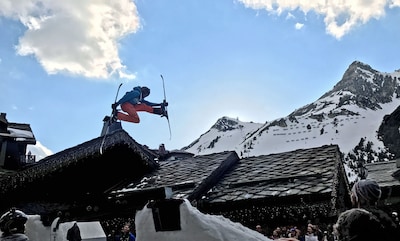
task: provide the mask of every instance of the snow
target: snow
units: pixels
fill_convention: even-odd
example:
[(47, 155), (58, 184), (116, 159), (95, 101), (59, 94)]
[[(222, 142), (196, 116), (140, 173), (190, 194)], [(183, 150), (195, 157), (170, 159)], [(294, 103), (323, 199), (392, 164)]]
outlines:
[[(152, 209), (147, 207), (147, 205), (136, 213), (135, 221), (136, 237), (136, 241), (173, 241), (180, 240), (203, 241), (241, 241), (245, 240), (250, 241), (269, 241), (270, 239), (261, 234), (242, 225), (240, 223), (234, 222), (220, 215), (214, 215), (204, 214), (190, 204), (189, 200), (183, 200), (183, 203), (179, 206), (181, 223), (181, 230), (173, 231), (160, 231), (156, 232), (153, 219)], [(72, 226), (74, 222), (70, 222), (60, 223), (60, 224), (55, 236), (51, 234), (52, 228), (43, 226), (39, 215), (28, 215), (28, 220), (26, 224), (26, 230), (25, 234), (29, 237), (30, 241), (64, 241), (68, 230)], [(80, 228), (82, 240), (91, 240), (101, 241), (106, 240), (105, 235), (100, 226), (100, 222), (76, 222)], [(54, 227), (57, 220), (54, 220), (52, 227)]]
[(14, 137), (22, 139), (31, 138), (33, 138), (33, 133), (30, 131), (23, 130), (12, 128), (7, 128), (7, 129), (10, 133), (10, 137)]
[(137, 241), (165, 241), (172, 240), (211, 241), (240, 241), (245, 240), (250, 241), (271, 240), (261, 234), (240, 224), (218, 215), (212, 215), (204, 214), (199, 211), (190, 204), (186, 199), (180, 206), (181, 230), (175, 231), (162, 231), (156, 232), (153, 220), (152, 211), (150, 208), (145, 207), (141, 210), (137, 212), (135, 224), (137, 231)]
[[(101, 226), (100, 222), (96, 221), (92, 222), (76, 222), (80, 230), (81, 234), (82, 241), (106, 241), (106, 235), (104, 231)], [(67, 235), (68, 230), (72, 227), (75, 222), (66, 222), (60, 224), (55, 236), (53, 236), (53, 240), (56, 241), (67, 241), (66, 237)]]
[[(236, 151), (238, 155), (244, 157), (264, 155), (279, 153), (300, 149), (318, 147), (325, 145), (337, 144), (341, 152), (345, 154), (349, 153), (359, 143), (361, 138), (373, 143), (372, 149), (378, 153), (385, 149), (383, 142), (377, 138), (377, 132), (382, 122), (384, 116), (392, 113), (400, 104), (400, 99), (393, 96), (392, 102), (379, 105), (383, 108), (374, 110), (361, 108), (357, 105), (351, 104), (346, 105), (343, 109), (356, 113), (358, 115), (351, 115), (341, 114), (331, 118), (326, 115), (331, 111), (334, 113), (341, 110), (337, 108), (336, 104), (343, 95), (354, 95), (346, 91), (342, 91), (320, 99), (313, 103), (316, 107), (311, 114), (316, 115), (324, 115), (324, 121), (319, 121), (310, 117), (308, 113), (304, 113), (300, 116), (295, 117), (297, 121), (291, 121), (289, 117), (282, 118), (263, 124), (258, 123), (238, 122), (244, 128), (222, 132), (212, 128), (209, 132), (204, 133), (197, 144), (186, 150), (195, 154), (209, 154), (224, 151)], [(270, 126), (274, 121), (278, 121), (283, 118), (288, 126)], [(206, 147), (218, 136), (220, 137), (211, 149)], [(252, 133), (251, 137), (248, 133)]]
[(27, 153), (29, 153), (30, 151), (31, 154), (36, 156), (36, 161), (38, 161), (48, 156), (53, 154), (53, 152), (44, 146), (43, 146), (41, 142), (37, 141), (36, 144), (37, 145), (28, 145), (27, 148)]

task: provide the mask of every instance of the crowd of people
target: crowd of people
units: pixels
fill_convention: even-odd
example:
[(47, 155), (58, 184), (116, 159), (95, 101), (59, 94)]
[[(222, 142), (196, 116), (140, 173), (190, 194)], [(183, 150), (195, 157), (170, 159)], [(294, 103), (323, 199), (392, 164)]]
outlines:
[(323, 230), (317, 225), (309, 222), (307, 225), (299, 226), (294, 225), (282, 226), (278, 226), (270, 230), (267, 226), (263, 227), (260, 225), (256, 225), (256, 230), (269, 238), (273, 240), (287, 240), (312, 241), (326, 241), (324, 240), (333, 241), (334, 239), (332, 226), (328, 226), (327, 230)]
[[(400, 225), (397, 213), (388, 213), (378, 208), (377, 204), (381, 196), (381, 190), (378, 184), (372, 180), (365, 179), (357, 182), (353, 185), (351, 192), (351, 202), (354, 207), (339, 214), (335, 224), (327, 225), (322, 228), (319, 225), (308, 222), (304, 225), (300, 226), (292, 225), (275, 227), (271, 230), (268, 226), (256, 225), (255, 230), (273, 240), (290, 241), (362, 241), (391, 240), (400, 236)], [(2, 233), (0, 240), (28, 241), (28, 237), (24, 235), (27, 216), (22, 212), (16, 209), (12, 209), (0, 217), (0, 229)], [(108, 235), (107, 240), (118, 241), (135, 241), (135, 234), (134, 220), (125, 220), (114, 220), (109, 222), (102, 223), (102, 225)], [(75, 223), (68, 233), (67, 240), (81, 240), (80, 234)], [(117, 225), (120, 229), (114, 229)], [(121, 226), (122, 221), (124, 222)]]
[(308, 222), (307, 224), (300, 227), (293, 225), (277, 227), (271, 230), (268, 226), (256, 225), (255, 230), (273, 240), (308, 241), (342, 241), (391, 240), (400, 235), (400, 222), (396, 212), (388, 213), (378, 208), (377, 204), (381, 196), (381, 187), (373, 180), (365, 179), (357, 182), (353, 185), (350, 195), (351, 196), (352, 208), (341, 213), (338, 217), (336, 223), (326, 226), (322, 230), (318, 225)]

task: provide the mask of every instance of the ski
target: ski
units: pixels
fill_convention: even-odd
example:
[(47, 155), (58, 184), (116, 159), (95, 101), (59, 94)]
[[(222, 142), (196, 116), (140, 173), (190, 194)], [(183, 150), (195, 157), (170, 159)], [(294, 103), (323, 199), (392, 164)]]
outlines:
[[(163, 101), (164, 105), (166, 102), (167, 104), (166, 97), (165, 82), (162, 74), (159, 76), (161, 76), (163, 87), (164, 100)], [(167, 111), (166, 119), (167, 119), (169, 131), (170, 136), (170, 140), (171, 140), (172, 134), (170, 124), (167, 108), (167, 106), (164, 106), (165, 111)]]
[[(114, 109), (112, 109), (112, 112), (110, 118), (109, 118), (107, 126), (101, 143), (99, 152), (100, 152), (101, 156), (103, 153), (103, 148), (107, 134), (108, 134), (109, 128), (113, 121), (114, 115), (116, 114)], [(118, 98), (119, 91), (122, 85), (122, 83), (120, 83), (120, 85), (118, 87), (114, 102), (114, 105), (117, 101), (117, 97)]]

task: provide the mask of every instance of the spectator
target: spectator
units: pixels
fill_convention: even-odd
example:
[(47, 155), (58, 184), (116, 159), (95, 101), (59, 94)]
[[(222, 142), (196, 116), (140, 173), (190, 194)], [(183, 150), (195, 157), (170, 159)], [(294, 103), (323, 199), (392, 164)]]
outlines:
[(377, 204), (381, 196), (381, 189), (379, 185), (374, 181), (369, 179), (365, 179), (359, 181), (354, 184), (351, 192), (351, 196), (353, 207), (362, 208), (372, 213), (386, 229), (386, 232), (389, 232), (397, 236), (400, 232), (398, 226), (389, 214), (378, 208)]
[(350, 241), (383, 240), (390, 240), (396, 237), (386, 236), (385, 230), (376, 216), (364, 209), (357, 208), (353, 208), (344, 212), (340, 214), (336, 223), (334, 226), (334, 230), (338, 241)]
[(273, 229), (272, 236), (270, 237), (273, 241), (274, 240), (281, 238), (279, 232), (278, 228), (277, 230), (276, 228), (274, 231)]
[(293, 238), (297, 238), (297, 235), (296, 228), (294, 227), (290, 229), (289, 232), (289, 237)]
[(305, 240), (304, 236), (301, 236), (301, 230), (296, 227), (292, 227), (290, 230), (289, 236), (290, 238), (294, 238), (301, 241), (305, 241)]
[(314, 228), (312, 224), (308, 224), (307, 229), (305, 236), (305, 241), (318, 241), (318, 238), (315, 232)]
[(66, 237), (68, 241), (80, 241), (82, 240), (79, 227), (78, 226), (76, 222), (75, 221), (73, 225), (67, 232), (67, 237)]
[(381, 189), (379, 185), (373, 180), (368, 179), (364, 179), (355, 183), (352, 188), (351, 193), (351, 200), (353, 207), (361, 208), (376, 207), (377, 203), (381, 196)]
[(264, 231), (261, 226), (262, 225), (257, 224), (259, 225), (256, 225), (256, 231), (264, 235), (265, 235)]
[(130, 228), (130, 224), (128, 223), (124, 225), (121, 230), (121, 234), (118, 236), (117, 236), (115, 240), (118, 241), (135, 241), (135, 236), (131, 233)]
[(1, 241), (29, 241), (28, 237), (24, 234), (25, 230), (25, 224), (28, 218), (26, 214), (21, 211), (14, 208), (12, 208), (12, 209), (4, 214), (0, 217), (0, 230), (3, 232), (1, 237), (0, 238)]

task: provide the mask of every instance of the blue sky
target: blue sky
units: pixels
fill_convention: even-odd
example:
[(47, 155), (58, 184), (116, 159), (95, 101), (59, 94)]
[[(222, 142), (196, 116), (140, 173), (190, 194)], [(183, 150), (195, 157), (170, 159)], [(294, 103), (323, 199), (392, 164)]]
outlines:
[(37, 140), (52, 151), (57, 152), (100, 136), (104, 116), (110, 114), (118, 85), (123, 82), (119, 96), (141, 84), (152, 89), (148, 101), (160, 102), (164, 99), (160, 74), (164, 75), (172, 133), (170, 140), (166, 119), (142, 112), (140, 124), (122, 122), (123, 127), (137, 142), (156, 148), (163, 142), (167, 149), (179, 149), (189, 144), (207, 130), (223, 115), (241, 120), (263, 123), (289, 114), (294, 110), (314, 101), (332, 88), (341, 78), (344, 72), (353, 61), (359, 60), (382, 72), (392, 72), (400, 67), (400, 0), (390, 1), (376, 0), (366, 1), (353, 1), (339, 5), (332, 1), (317, 2), (266, 0), (225, 0), (181, 1), (175, 0), (99, 1), (1, 0), (0, 5), (0, 30), (2, 34), (0, 44), (0, 111), (7, 113), (8, 121), (30, 124)]

